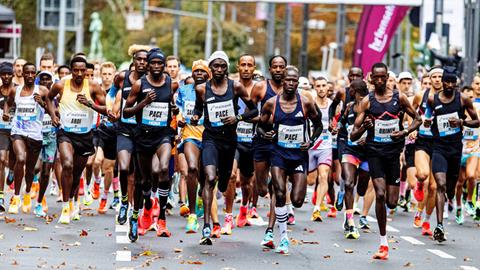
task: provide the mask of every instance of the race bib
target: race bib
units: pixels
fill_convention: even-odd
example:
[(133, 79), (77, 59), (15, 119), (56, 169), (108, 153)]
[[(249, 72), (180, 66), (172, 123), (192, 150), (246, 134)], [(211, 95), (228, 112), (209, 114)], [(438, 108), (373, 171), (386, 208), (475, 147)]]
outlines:
[(441, 137), (448, 136), (454, 134), (455, 134), (461, 131), (460, 127), (454, 128), (451, 127), (448, 120), (450, 118), (458, 118), (458, 113), (456, 112), (455, 112), (443, 115), (438, 115), (436, 116), (438, 129), (440, 138)]
[(100, 123), (102, 123), (106, 126), (109, 127), (113, 126), (113, 123), (109, 121), (107, 116), (105, 115), (100, 115)]
[[(190, 124), (190, 120), (191, 118), (194, 114), (195, 101), (185, 101), (184, 104), (184, 108), (183, 108), (185, 120), (187, 124)], [(203, 117), (199, 119), (198, 124), (199, 125), (203, 125)]]
[(431, 129), (430, 127), (426, 128), (424, 125), (425, 119), (426, 119), (424, 115), (422, 115), (422, 123), (419, 128), (419, 134), (423, 135), (424, 136), (429, 136), (429, 137), (433, 136), (432, 131), (431, 133)]
[(152, 102), (152, 103), (148, 105), (143, 108), (142, 119), (142, 124), (143, 124), (156, 127), (167, 127), (169, 108), (169, 103), (167, 102)]
[(399, 119), (393, 119), (389, 120), (375, 120), (374, 133), (374, 141), (377, 142), (385, 143), (392, 142), (391, 136), (393, 132), (398, 131), (399, 131)]
[(365, 140), (367, 136), (367, 132), (365, 131), (358, 140), (354, 141), (351, 140), (350, 137), (352, 131), (354, 126), (352, 125), (348, 125), (347, 123), (346, 129), (347, 127), (348, 137), (348, 145), (352, 146), (356, 146), (358, 145), (358, 141), (363, 140)]
[(320, 139), (323, 141), (327, 141), (331, 140), (331, 133), (327, 130), (329, 129), (323, 129), (320, 135)]
[(237, 126), (236, 132), (237, 134), (237, 141), (240, 142), (244, 142), (251, 143), (253, 138), (253, 127), (254, 127), (253, 123), (249, 123), (242, 121), (240, 121)]
[(278, 130), (278, 145), (285, 148), (300, 148), (302, 143), (304, 143), (304, 125), (289, 126), (280, 124)]
[(45, 133), (49, 133), (54, 131), (55, 129), (53, 125), (52, 124), (52, 120), (49, 114), (47, 113), (45, 113), (42, 122), (42, 132)]
[[(3, 121), (3, 117), (1, 117), (0, 120), (0, 129), (11, 129), (12, 125), (11, 127), (11, 119), (7, 122)], [(3, 116), (3, 108), (0, 108), (0, 116)]]
[(221, 119), (231, 116), (235, 116), (235, 113), (233, 103), (231, 99), (227, 101), (212, 103), (208, 103), (207, 105), (207, 109), (210, 122), (212, 127), (216, 127), (223, 126), (223, 121), (222, 123)]
[[(128, 124), (132, 124), (136, 125), (137, 124), (136, 120), (137, 119), (133, 116), (129, 118), (125, 118), (124, 115), (123, 111), (122, 109), (121, 116), (121, 122)], [(126, 99), (122, 98), (123, 105), (124, 104), (126, 103)]]
[(37, 116), (36, 107), (37, 109), (37, 103), (33, 100), (29, 100), (27, 101), (18, 102), (15, 115), (16, 113), (17, 120), (30, 121), (32, 121), (36, 120)]
[(467, 127), (465, 126), (463, 130), (463, 139), (468, 140), (478, 140), (479, 136), (479, 129), (477, 128), (473, 128)]
[(90, 129), (89, 113), (85, 111), (86, 112), (82, 112), (78, 111), (80, 112), (68, 112), (61, 116), (62, 121), (63, 129), (68, 132), (79, 133), (85, 133), (89, 131)]

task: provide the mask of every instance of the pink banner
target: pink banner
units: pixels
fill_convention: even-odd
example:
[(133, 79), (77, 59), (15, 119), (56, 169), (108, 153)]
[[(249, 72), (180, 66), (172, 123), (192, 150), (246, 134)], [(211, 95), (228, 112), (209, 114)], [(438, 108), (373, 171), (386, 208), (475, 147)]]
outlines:
[(353, 64), (355, 66), (361, 67), (365, 75), (369, 72), (373, 64), (377, 62), (381, 62), (399, 25), (405, 16), (410, 7), (390, 5), (388, 6), (381, 5), (375, 6), (364, 6), (361, 18), (357, 30)]

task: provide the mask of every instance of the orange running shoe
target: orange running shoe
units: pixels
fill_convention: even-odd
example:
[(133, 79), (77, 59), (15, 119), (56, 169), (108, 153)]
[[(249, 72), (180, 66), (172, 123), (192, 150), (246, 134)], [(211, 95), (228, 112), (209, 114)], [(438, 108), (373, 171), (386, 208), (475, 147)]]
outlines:
[(166, 226), (166, 220), (158, 219), (157, 223), (156, 224), (157, 236), (160, 237), (170, 237), (171, 235), (171, 234)]
[(420, 228), (422, 227), (422, 223), (421, 216), (417, 216), (417, 214), (414, 218), (414, 220), (413, 227), (416, 228)]
[(218, 225), (214, 225), (213, 228), (211, 235), (211, 238), (220, 238), (221, 232), (221, 227)]
[(256, 207), (252, 207), (249, 211), (247, 216), (250, 218), (255, 219), (259, 217), (258, 213), (257, 212)]
[(337, 209), (336, 211), (335, 207), (330, 207), (330, 209), (327, 215), (327, 217), (334, 218), (336, 218), (337, 214)]
[(42, 209), (46, 214), (48, 211), (48, 207), (46, 199), (46, 197), (44, 196), (41, 203), (42, 207)]
[(179, 211), (180, 216), (185, 217), (186, 217), (190, 214), (190, 210), (188, 206), (186, 204), (182, 204)]
[(147, 231), (154, 225), (152, 213), (153, 207), (149, 210), (148, 210), (144, 207), (142, 211), (142, 213), (139, 217), (138, 224), (138, 231), (140, 235), (144, 235), (146, 231)]
[(79, 189), (78, 194), (79, 196), (83, 196), (85, 192), (84, 187), (84, 179), (82, 178), (80, 178)]
[(39, 182), (33, 182), (31, 186), (31, 188), (30, 195), (31, 199), (36, 199), (37, 196), (39, 191)]
[(100, 197), (100, 184), (94, 183), (91, 193), (93, 199), (96, 200)]
[(383, 260), (387, 260), (388, 258), (388, 250), (389, 250), (388, 246), (385, 246), (381, 245), (378, 251), (373, 255), (373, 259)]
[(241, 206), (240, 209), (239, 214), (237, 217), (236, 224), (237, 222), (237, 227), (251, 226), (249, 225), (251, 225), (247, 218), (247, 214), (248, 210), (247, 206)]
[(418, 202), (422, 202), (424, 199), (424, 183), (419, 181), (418, 181), (415, 187), (414, 188), (414, 196), (417, 201)]
[(430, 223), (428, 222), (423, 222), (422, 227), (422, 235), (427, 236), (432, 236), (433, 234), (430, 228)]
[(151, 199), (152, 203), (152, 216), (154, 217), (158, 217), (160, 212), (159, 200), (157, 197), (153, 199)]
[(97, 210), (99, 214), (105, 214), (107, 211), (108, 210), (107, 205), (107, 200), (105, 199), (101, 199), (101, 201), (98, 209)]

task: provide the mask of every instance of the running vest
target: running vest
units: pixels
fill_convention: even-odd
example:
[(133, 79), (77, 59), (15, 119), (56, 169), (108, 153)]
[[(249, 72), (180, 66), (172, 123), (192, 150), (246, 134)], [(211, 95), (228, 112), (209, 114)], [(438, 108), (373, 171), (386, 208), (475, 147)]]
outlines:
[(434, 95), (433, 111), (435, 112), (435, 116), (432, 123), (432, 132), (438, 141), (447, 143), (450, 142), (460, 142), (462, 139), (462, 131), (460, 127), (454, 128), (450, 126), (448, 119), (454, 117), (452, 118), (463, 119), (464, 117), (464, 109), (461, 104), (461, 94), (456, 90), (452, 102), (446, 104), (441, 102), (439, 98), (439, 92)]
[[(12, 127), (12, 119), (11, 117), (9, 121), (6, 122), (2, 120), (4, 119), (1, 116), (0, 119), (0, 131), (5, 131), (10, 132), (10, 131)], [(7, 102), (8, 98), (8, 92), (5, 96), (0, 92), (0, 115), (3, 115), (4, 104)], [(13, 106), (10, 110), (9, 115), (13, 116), (15, 111), (15, 107)]]
[(181, 131), (182, 139), (186, 139), (190, 138), (194, 139), (201, 140), (204, 129), (203, 125), (204, 119), (203, 117), (199, 119), (198, 124), (195, 126), (191, 125), (190, 119), (194, 114), (194, 110), (196, 99), (195, 87), (194, 84), (188, 84), (180, 87), (177, 92), (176, 104), (180, 110), (180, 115), (185, 119), (186, 124)]
[(214, 94), (211, 85), (211, 80), (206, 83), (205, 101), (204, 110), (204, 122), (205, 130), (208, 134), (218, 138), (227, 139), (235, 137), (237, 125), (229, 125), (227, 126), (222, 123), (221, 119), (230, 116), (236, 116), (238, 113), (238, 97), (234, 97), (234, 81), (228, 79), (227, 88), (225, 94), (221, 96)]
[[(350, 94), (350, 89), (351, 88), (347, 87), (345, 89), (345, 102), (341, 101), (342, 103), (342, 108), (340, 114), (340, 118), (338, 121), (338, 123), (342, 123), (341, 118), (343, 117), (348, 104), (352, 101), (354, 101), (354, 96), (353, 98)], [(339, 127), (338, 132), (338, 138), (345, 139), (347, 139), (347, 136), (349, 136), (349, 134), (345, 127), (343, 125)]]
[(429, 89), (424, 92), (421, 103), (417, 111), (420, 115), (422, 118), (422, 123), (419, 128), (417, 137), (418, 136), (422, 138), (432, 139), (433, 135), (431, 131), (431, 126), (427, 128), (428, 127), (425, 127), (423, 123), (425, 120), (425, 113), (427, 109), (427, 105), (429, 94), (431, 90)]
[(121, 113), (120, 122), (124, 124), (131, 125), (137, 125), (137, 123), (135, 117), (125, 118), (123, 112), (124, 107), (132, 87), (132, 84), (129, 78), (131, 72), (127, 70), (126, 72), (125, 70), (125, 77), (123, 82), (123, 86), (121, 90), (122, 91), (121, 96), (121, 108), (120, 106)]
[[(237, 142), (244, 143), (252, 143), (252, 141), (254, 134), (254, 124), (252, 123), (247, 122), (243, 121), (239, 121), (237, 125), (237, 131), (236, 129), (237, 135)], [(246, 106), (243, 100), (239, 99), (238, 102), (239, 109), (239, 113), (242, 114), (246, 111)]]
[(21, 96), (23, 86), (17, 87), (15, 97), (15, 102), (16, 106), (15, 115), (13, 119), (12, 128), (11, 134), (14, 134), (23, 136), (39, 141), (43, 141), (42, 128), (42, 123), (44, 112), (41, 106), (36, 102), (34, 98), (34, 94), (39, 92), (39, 86), (35, 85), (31, 95), (27, 96)]
[[(398, 152), (402, 150), (404, 145), (404, 139), (393, 141), (391, 137), (390, 137), (394, 131), (398, 131), (403, 130), (403, 113), (400, 105), (399, 92), (395, 90), (390, 101), (383, 103), (378, 102), (375, 96), (375, 92), (373, 91), (369, 93), (369, 97), (370, 107), (366, 115), (370, 115), (373, 119), (374, 128), (368, 130), (366, 142), (369, 149), (379, 154), (385, 154), (391, 152), (391, 151)], [(398, 146), (393, 148), (392, 145)]]
[[(311, 150), (330, 149), (332, 148), (332, 135), (330, 131), (328, 130), (329, 126), (329, 115), (328, 113), (332, 102), (331, 100), (327, 98), (327, 105), (324, 109), (319, 107), (322, 118), (322, 120), (321, 118), (323, 128), (321, 134), (317, 139), (311, 149)], [(312, 129), (311, 131), (313, 134), (313, 125), (311, 125)]]
[(81, 92), (73, 92), (71, 89), (71, 79), (67, 79), (64, 83), (63, 93), (61, 98), (59, 102), (59, 108), (61, 127), (64, 131), (79, 134), (84, 134), (88, 133), (92, 129), (92, 125), (94, 114), (94, 110), (80, 103), (76, 99), (78, 94), (83, 94), (88, 100), (92, 100), (90, 93), (89, 83), (87, 79), (84, 78)]
[(149, 83), (147, 79), (147, 74), (141, 77), (141, 91), (137, 98), (137, 102), (141, 102), (150, 91), (155, 91), (156, 97), (154, 101), (146, 106), (136, 115), (138, 124), (144, 129), (157, 129), (170, 128), (170, 124), (172, 120), (170, 103), (172, 99), (173, 92), (171, 86), (172, 82), (170, 77), (167, 74), (163, 85), (159, 87), (154, 86)]
[[(105, 127), (110, 128), (114, 127), (114, 124), (108, 120), (108, 116), (107, 115), (99, 114), (99, 122), (98, 127)], [(114, 104), (115, 102), (115, 95), (110, 97), (109, 92), (111, 88), (108, 88), (106, 91), (106, 95), (105, 100), (106, 98), (106, 103)]]
[(367, 136), (367, 131), (364, 132), (360, 138), (356, 141), (352, 141), (351, 138), (351, 134), (353, 130), (354, 124), (357, 114), (354, 109), (356, 103), (352, 102), (351, 105), (347, 106), (345, 111), (346, 115), (345, 120), (345, 127), (347, 131), (347, 146), (352, 149), (359, 150), (363, 150), (364, 148), (365, 147), (361, 146), (358, 145), (358, 141), (363, 140), (361, 139), (365, 140)]
[[(266, 80), (266, 85), (267, 85), (264, 97), (259, 101), (261, 102), (257, 104), (258, 110), (261, 113), (263, 107), (268, 100), (273, 97), (277, 96), (277, 94), (273, 89), (271, 86), (270, 81), (271, 80)], [(265, 132), (271, 131), (273, 129), (273, 125), (269, 123), (267, 124), (261, 123), (257, 124), (260, 125)], [(258, 139), (266, 141), (259, 136), (254, 136)], [(256, 126), (254, 130), (254, 131), (256, 135)]]

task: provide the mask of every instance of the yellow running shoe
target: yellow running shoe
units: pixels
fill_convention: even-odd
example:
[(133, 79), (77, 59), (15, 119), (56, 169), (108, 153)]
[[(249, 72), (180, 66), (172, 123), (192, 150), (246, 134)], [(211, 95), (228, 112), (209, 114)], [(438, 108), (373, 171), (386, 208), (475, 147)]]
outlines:
[(323, 220), (323, 218), (322, 218), (320, 210), (315, 210), (312, 214), (311, 220), (317, 222), (322, 222)]
[(11, 201), (10, 204), (8, 211), (9, 214), (18, 214), (19, 211), (20, 199), (18, 196), (14, 196)]
[(58, 222), (62, 224), (69, 224), (70, 222), (70, 210), (68, 205), (67, 205), (62, 208), (62, 210), (61, 215)]
[(23, 196), (23, 200), (22, 211), (24, 213), (29, 213), (31, 209), (31, 196), (30, 194), (26, 194)]

